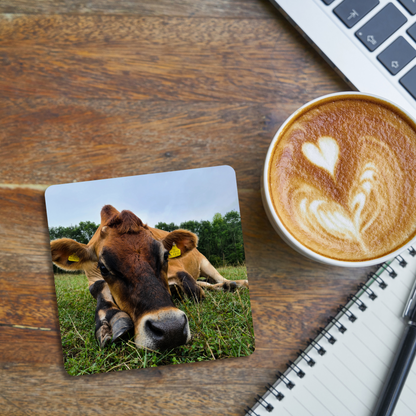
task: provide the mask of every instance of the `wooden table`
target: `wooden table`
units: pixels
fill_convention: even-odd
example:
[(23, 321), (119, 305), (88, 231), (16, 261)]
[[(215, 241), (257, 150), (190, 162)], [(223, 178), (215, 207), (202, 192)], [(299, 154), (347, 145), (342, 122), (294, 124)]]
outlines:
[[(272, 137), (285, 118), (302, 104), (320, 95), (350, 89), (292, 27), (266, 0), (147, 0), (141, 1), (87, 0), (1, 0), (0, 5), (0, 273), (0, 415), (244, 415), (244, 407), (253, 405), (256, 394), (264, 394), (266, 383), (274, 381), (277, 370), (284, 371), (286, 365), (346, 299), (359, 282), (364, 281), (369, 269), (353, 270), (322, 266), (302, 258), (282, 242), (269, 225), (261, 203), (260, 182), (263, 160)], [(68, 377), (63, 367), (43, 191), (54, 184), (221, 165), (232, 165), (237, 175), (257, 350), (251, 357), (81, 377)]]

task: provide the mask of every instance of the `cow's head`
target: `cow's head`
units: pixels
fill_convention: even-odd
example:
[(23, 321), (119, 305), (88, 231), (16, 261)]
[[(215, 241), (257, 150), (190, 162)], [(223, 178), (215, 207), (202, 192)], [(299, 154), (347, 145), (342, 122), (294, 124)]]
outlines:
[(170, 233), (161, 241), (155, 240), (149, 230), (136, 215), (129, 211), (118, 212), (112, 205), (105, 205), (101, 212), (101, 223), (95, 234), (87, 245), (68, 239), (51, 241), (52, 260), (58, 266), (67, 270), (98, 270), (109, 286), (114, 299), (120, 309), (128, 313), (134, 322), (136, 345), (153, 349), (169, 348), (185, 344), (191, 339), (187, 316), (173, 305), (167, 279), (168, 255), (174, 244), (181, 250), (181, 255), (185, 255), (197, 245), (197, 235), (185, 230), (176, 230)]

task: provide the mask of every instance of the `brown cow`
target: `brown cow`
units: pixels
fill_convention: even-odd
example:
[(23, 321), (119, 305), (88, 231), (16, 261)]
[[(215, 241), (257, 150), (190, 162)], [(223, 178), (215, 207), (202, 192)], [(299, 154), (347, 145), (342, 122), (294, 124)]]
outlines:
[[(202, 287), (217, 290), (232, 290), (237, 287), (248, 286), (247, 280), (232, 282), (222, 277), (202, 254), (196, 248), (198, 236), (186, 230), (176, 230), (170, 233), (149, 227), (130, 211), (119, 212), (110, 205), (105, 205), (101, 212), (101, 224), (87, 245), (66, 238), (57, 240), (51, 242), (52, 261), (59, 267), (65, 270), (84, 270), (89, 282), (89, 290), (97, 301), (95, 337), (101, 347), (118, 338), (130, 329), (134, 327), (136, 345), (152, 349), (172, 348), (189, 342), (191, 338), (188, 321), (186, 314), (175, 307), (171, 298), (170, 286), (174, 285), (184, 293), (198, 300), (205, 296)], [(214, 284), (196, 281), (201, 275), (216, 283)], [(168, 260), (169, 252), (177, 256)]]

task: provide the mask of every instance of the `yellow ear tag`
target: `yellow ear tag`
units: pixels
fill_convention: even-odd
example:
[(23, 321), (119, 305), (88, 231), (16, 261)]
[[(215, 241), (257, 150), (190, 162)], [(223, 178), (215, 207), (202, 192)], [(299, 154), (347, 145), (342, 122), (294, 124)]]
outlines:
[(169, 258), (173, 258), (178, 257), (181, 255), (181, 250), (177, 247), (175, 243), (174, 242), (172, 248), (169, 252)]
[(68, 257), (68, 261), (77, 262), (81, 261), (80, 260), (80, 258), (75, 254), (73, 254)]

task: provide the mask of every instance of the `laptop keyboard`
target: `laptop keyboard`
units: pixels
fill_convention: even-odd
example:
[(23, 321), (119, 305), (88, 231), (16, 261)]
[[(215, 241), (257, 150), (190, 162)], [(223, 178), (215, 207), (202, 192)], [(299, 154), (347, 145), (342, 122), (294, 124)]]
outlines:
[(416, 13), (416, 2), (413, 0), (399, 0), (399, 1), (407, 10), (411, 15), (415, 15)]
[[(405, 88), (412, 97), (416, 100), (416, 62), (411, 62), (416, 58), (416, 0), (398, 0), (390, 2), (379, 10), (373, 17), (361, 26), (358, 24), (361, 20), (380, 4), (380, 0), (344, 0), (333, 9), (334, 14), (366, 48), (369, 53), (378, 53), (377, 60), (392, 77), (398, 75), (400, 85)], [(406, 31), (403, 36), (396, 33), (399, 29), (409, 21), (415, 21)], [(329, 6), (336, 0), (321, 0), (323, 4)], [(390, 44), (386, 48), (381, 47), (388, 39)], [(404, 68), (408, 69), (413, 66), (404, 76)]]
[(405, 66), (416, 57), (416, 50), (401, 36), (400, 36), (381, 53), (376, 57), (392, 75), (396, 75)]
[(389, 3), (370, 20), (355, 33), (355, 34), (366, 47), (371, 52), (378, 48), (383, 43), (401, 27), (407, 22), (407, 18), (400, 12), (394, 4)]
[(334, 12), (345, 25), (349, 28), (353, 27), (357, 23), (375, 7), (379, 4), (378, 0), (352, 0), (348, 1), (345, 1), (336, 7), (335, 6)]

